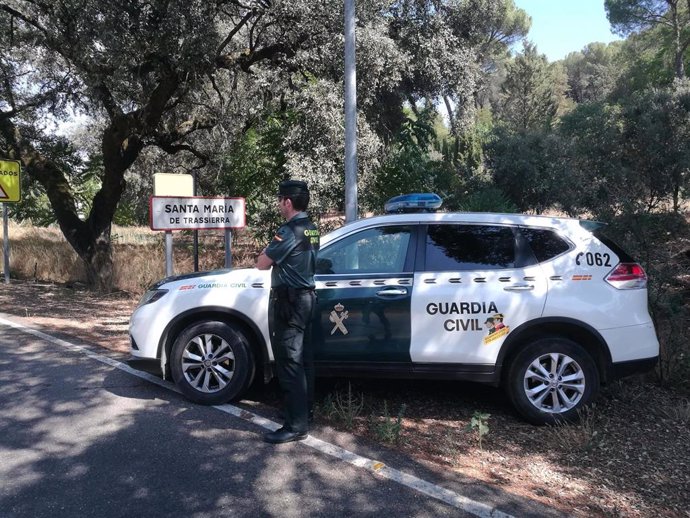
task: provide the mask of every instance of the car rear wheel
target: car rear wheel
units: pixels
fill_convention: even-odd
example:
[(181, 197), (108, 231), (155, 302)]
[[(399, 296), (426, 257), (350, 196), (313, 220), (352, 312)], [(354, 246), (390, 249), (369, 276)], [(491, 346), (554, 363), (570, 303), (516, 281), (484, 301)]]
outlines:
[(507, 387), (508, 394), (517, 411), (526, 419), (535, 424), (553, 424), (559, 421), (572, 421), (578, 419), (578, 412), (592, 401), (598, 392), (599, 384), (599, 375), (594, 361), (584, 348), (570, 340), (558, 337), (545, 337), (533, 342), (518, 353), (511, 363), (509, 371)]
[(246, 338), (240, 330), (223, 322), (213, 321), (204, 321), (189, 326), (178, 336), (173, 345), (171, 357), (171, 370), (173, 379), (178, 387), (185, 396), (196, 403), (211, 405), (224, 403), (241, 395), (245, 390), (253, 377), (254, 363)]

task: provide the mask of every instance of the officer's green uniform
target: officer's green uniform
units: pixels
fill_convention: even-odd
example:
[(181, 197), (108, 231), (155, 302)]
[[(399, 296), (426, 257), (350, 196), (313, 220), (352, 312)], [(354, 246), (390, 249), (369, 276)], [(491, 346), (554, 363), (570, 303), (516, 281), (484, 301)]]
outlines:
[(313, 397), (313, 374), (312, 361), (313, 353), (309, 337), (316, 299), (314, 277), (316, 258), (319, 246), (319, 235), (318, 231), (305, 212), (299, 212), (288, 222), (280, 227), (276, 235), (264, 252), (274, 262), (271, 281), (275, 336), (274, 343), (274, 353), (278, 378), (285, 398), (285, 429), (300, 433), (306, 433), (308, 426), (308, 416)]

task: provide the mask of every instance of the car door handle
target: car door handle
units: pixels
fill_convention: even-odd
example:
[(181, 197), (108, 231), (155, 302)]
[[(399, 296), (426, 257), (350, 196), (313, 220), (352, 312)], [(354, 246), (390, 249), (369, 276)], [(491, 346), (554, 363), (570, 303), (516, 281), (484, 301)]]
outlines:
[(518, 284), (504, 287), (505, 292), (506, 291), (530, 291), (534, 289), (534, 285), (522, 284)]
[(388, 288), (380, 290), (375, 293), (380, 296), (396, 296), (407, 295), (408, 292), (406, 288)]

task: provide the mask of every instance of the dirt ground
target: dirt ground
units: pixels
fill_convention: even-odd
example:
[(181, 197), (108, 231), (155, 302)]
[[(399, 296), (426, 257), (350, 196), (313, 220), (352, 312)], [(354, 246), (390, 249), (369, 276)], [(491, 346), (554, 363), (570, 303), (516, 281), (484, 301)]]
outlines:
[[(577, 426), (537, 427), (525, 423), (518, 418), (501, 391), (479, 385), (453, 382), (334, 380), (319, 381), (317, 391), (316, 434), (319, 427), (328, 425), (405, 452), (421, 461), (435, 464), (499, 486), (504, 490), (539, 501), (577, 517), (601, 516), (660, 517), (690, 516), (690, 406), (687, 394), (633, 377), (605, 387), (593, 407)], [(11, 284), (0, 286), (0, 312), (26, 325), (70, 336), (115, 352), (127, 354), (129, 345), (127, 331), (128, 319), (137, 301), (124, 292), (103, 296), (58, 285), (13, 280)], [(271, 413), (278, 396), (270, 386), (254, 395), (253, 407)], [(479, 443), (477, 429), (467, 428), (476, 412), (489, 414), (482, 419), (490, 428)], [(342, 403), (350, 387), (354, 404), (347, 413)], [(395, 426), (399, 414), (400, 428)]]

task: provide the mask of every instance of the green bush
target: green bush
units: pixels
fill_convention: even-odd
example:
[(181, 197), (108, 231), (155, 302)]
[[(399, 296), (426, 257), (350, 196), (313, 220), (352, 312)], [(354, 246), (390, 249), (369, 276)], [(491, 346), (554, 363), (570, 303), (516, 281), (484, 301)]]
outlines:
[(403, 429), (402, 424), (403, 418), (406, 408), (405, 404), (401, 405), (396, 417), (394, 418), (390, 415), (388, 410), (387, 401), (384, 400), (383, 416), (381, 421), (375, 418), (377, 417), (372, 416), (372, 420), (374, 421), (373, 428), (376, 435), (380, 440), (386, 443), (395, 444), (399, 443)]
[(482, 189), (471, 193), (460, 200), (458, 207), (458, 211), (473, 212), (488, 212), (511, 213), (517, 212), (517, 207), (505, 194), (502, 190), (496, 187), (486, 187)]

